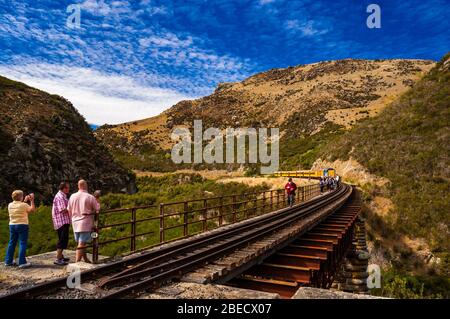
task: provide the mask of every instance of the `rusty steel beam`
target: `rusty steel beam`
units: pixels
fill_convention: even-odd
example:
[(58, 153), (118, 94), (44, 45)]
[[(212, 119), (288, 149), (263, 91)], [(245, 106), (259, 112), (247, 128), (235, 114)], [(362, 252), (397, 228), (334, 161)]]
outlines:
[(332, 240), (337, 243), (342, 237), (342, 235), (338, 234), (332, 234), (316, 233), (308, 232), (305, 236), (305, 238), (310, 239), (308, 238), (323, 240)]
[(329, 251), (325, 250), (320, 250), (308, 248), (300, 248), (293, 246), (289, 245), (281, 250), (281, 252), (290, 253), (292, 254), (305, 255), (323, 258), (328, 258)]
[(321, 261), (319, 258), (315, 257), (315, 259), (302, 257), (295, 255), (291, 255), (276, 253), (276, 254), (268, 258), (267, 261), (268, 263), (279, 264), (283, 264), (291, 266), (296, 266), (301, 267), (308, 268), (312, 270), (320, 270)]
[(251, 268), (245, 273), (250, 276), (261, 277), (268, 276), (272, 278), (277, 280), (288, 281), (294, 281), (299, 283), (308, 284), (310, 283), (311, 273), (311, 269), (307, 268), (295, 266), (291, 266), (280, 264), (262, 263)]
[(242, 288), (262, 291), (272, 293), (277, 293), (283, 298), (291, 298), (299, 288), (299, 284), (296, 282), (291, 282), (275, 280), (264, 280), (255, 278), (239, 277), (240, 278), (233, 279), (230, 283), (231, 286), (236, 286)]

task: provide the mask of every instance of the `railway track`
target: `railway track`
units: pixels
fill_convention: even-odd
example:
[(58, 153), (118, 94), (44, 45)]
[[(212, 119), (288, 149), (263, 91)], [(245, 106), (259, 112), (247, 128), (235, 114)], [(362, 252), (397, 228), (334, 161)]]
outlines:
[(360, 199), (353, 195), (345, 205), (325, 219), (313, 228), (270, 256), (227, 283), (231, 286), (279, 294), (282, 298), (291, 298), (300, 286), (309, 286), (321, 288), (329, 288), (341, 262), (351, 247), (354, 231), (354, 226), (361, 209)]
[[(97, 287), (95, 293), (86, 298), (117, 298), (135, 295), (145, 290), (156, 288), (171, 280), (178, 279), (185, 274), (206, 263), (245, 246), (281, 229), (335, 202), (340, 201), (344, 202), (350, 195), (352, 191), (350, 186), (343, 184), (336, 190), (319, 197), (314, 198), (290, 208), (286, 208), (274, 213), (270, 213), (215, 231), (204, 234), (147, 252), (142, 253), (123, 260), (110, 263), (81, 273), (81, 283), (87, 282)], [(22, 289), (0, 297), (2, 299), (37, 298), (44, 295), (56, 298), (66, 286), (66, 278), (60, 278), (38, 284), (32, 287)]]

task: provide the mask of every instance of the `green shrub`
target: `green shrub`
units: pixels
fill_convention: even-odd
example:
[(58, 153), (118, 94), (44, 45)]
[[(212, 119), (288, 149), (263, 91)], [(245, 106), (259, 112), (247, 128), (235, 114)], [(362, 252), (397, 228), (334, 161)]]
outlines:
[(381, 283), (382, 287), (371, 291), (372, 294), (391, 298), (408, 299), (414, 299), (429, 298), (433, 299), (438, 298), (444, 298), (448, 299), (450, 296), (450, 278), (447, 276), (414, 276), (396, 271), (392, 268), (382, 272)]

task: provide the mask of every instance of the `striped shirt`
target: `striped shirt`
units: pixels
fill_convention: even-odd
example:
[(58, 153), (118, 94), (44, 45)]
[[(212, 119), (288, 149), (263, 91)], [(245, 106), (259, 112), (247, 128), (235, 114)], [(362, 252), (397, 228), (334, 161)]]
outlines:
[(68, 202), (67, 195), (61, 191), (59, 191), (55, 196), (53, 201), (52, 214), (52, 218), (55, 231), (56, 230), (66, 224), (70, 224), (71, 220), (68, 211), (67, 212)]

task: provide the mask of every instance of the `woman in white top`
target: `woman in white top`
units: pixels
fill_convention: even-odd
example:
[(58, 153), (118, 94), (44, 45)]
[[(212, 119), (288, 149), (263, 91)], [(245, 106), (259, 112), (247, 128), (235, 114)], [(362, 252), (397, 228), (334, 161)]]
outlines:
[[(26, 252), (29, 229), (28, 222), (28, 214), (35, 211), (34, 194), (29, 195), (24, 198), (23, 191), (17, 190), (12, 193), (13, 202), (8, 205), (9, 219), (10, 238), (5, 258), (5, 266), (14, 266), (14, 255), (17, 242), (19, 242), (19, 268), (25, 268), (32, 265), (26, 261)], [(30, 206), (25, 202), (30, 202)]]

